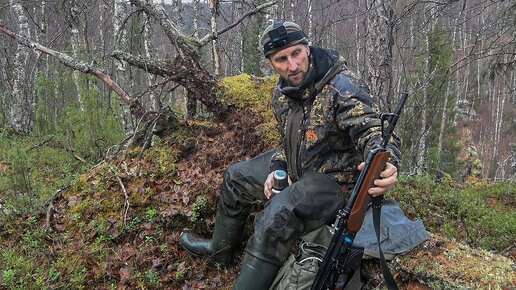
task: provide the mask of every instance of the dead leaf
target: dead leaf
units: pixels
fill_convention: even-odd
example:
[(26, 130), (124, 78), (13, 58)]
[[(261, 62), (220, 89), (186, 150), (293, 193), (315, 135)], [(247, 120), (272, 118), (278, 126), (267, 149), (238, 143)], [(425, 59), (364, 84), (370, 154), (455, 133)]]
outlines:
[(120, 281), (121, 283), (125, 283), (129, 281), (131, 277), (131, 272), (129, 268), (127, 267), (122, 267), (121, 269), (120, 267), (119, 273), (120, 277)]

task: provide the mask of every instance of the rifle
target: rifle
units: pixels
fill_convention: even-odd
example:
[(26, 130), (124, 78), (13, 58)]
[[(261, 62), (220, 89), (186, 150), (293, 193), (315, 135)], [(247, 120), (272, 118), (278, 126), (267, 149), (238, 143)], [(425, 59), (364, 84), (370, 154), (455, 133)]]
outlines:
[[(347, 265), (356, 261), (353, 256), (362, 255), (362, 251), (357, 251), (352, 247), (355, 236), (362, 226), (368, 206), (372, 200), (374, 225), (379, 249), (381, 266), (383, 274), (389, 289), (398, 289), (396, 283), (389, 270), (380, 247), (379, 229), (380, 221), (380, 210), (383, 198), (383, 195), (372, 198), (367, 192), (373, 185), (374, 180), (378, 179), (391, 153), (387, 151), (387, 145), (393, 133), (395, 126), (409, 94), (402, 92), (400, 101), (394, 113), (382, 114), (381, 118), (382, 122), (382, 139), (380, 146), (370, 151), (366, 157), (365, 166), (361, 172), (350, 196), (344, 208), (339, 211), (336, 221), (333, 225), (333, 236), (323, 260), (311, 288), (313, 290), (319, 290), (336, 289), (337, 282), (342, 283), (339, 279), (339, 277), (354, 266)], [(384, 130), (384, 124), (385, 120), (389, 121), (386, 130)], [(339, 288), (346, 285), (338, 285)]]

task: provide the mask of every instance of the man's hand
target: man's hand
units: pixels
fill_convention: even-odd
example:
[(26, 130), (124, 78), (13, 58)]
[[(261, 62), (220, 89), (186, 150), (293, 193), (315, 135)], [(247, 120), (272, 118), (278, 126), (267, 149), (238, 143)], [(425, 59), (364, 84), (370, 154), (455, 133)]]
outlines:
[(273, 195), (272, 190), (272, 183), (274, 172), (273, 170), (268, 176), (264, 184), (264, 194), (267, 199), (270, 199), (272, 196)]
[[(273, 194), (272, 189), (272, 184), (274, 172), (273, 170), (268, 176), (264, 184), (264, 194), (267, 199), (268, 199), (272, 198)], [(288, 184), (291, 185), (292, 183), (292, 182), (289, 175), (288, 178)]]
[[(370, 188), (368, 191), (369, 194), (373, 196), (377, 196), (385, 193), (391, 189), (397, 182), (397, 168), (393, 165), (387, 161), (385, 168), (380, 175), (381, 179), (374, 180), (375, 187)], [(362, 171), (366, 163), (362, 162), (358, 167), (359, 170)]]

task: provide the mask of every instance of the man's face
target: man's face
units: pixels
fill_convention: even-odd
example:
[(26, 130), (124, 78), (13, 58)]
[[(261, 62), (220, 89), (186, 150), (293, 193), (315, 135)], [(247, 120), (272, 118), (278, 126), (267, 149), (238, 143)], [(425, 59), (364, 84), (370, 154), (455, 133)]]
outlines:
[(309, 68), (309, 57), (310, 51), (308, 46), (303, 44), (300, 44), (288, 47), (273, 54), (269, 58), (270, 64), (273, 69), (292, 86), (300, 86), (305, 78)]

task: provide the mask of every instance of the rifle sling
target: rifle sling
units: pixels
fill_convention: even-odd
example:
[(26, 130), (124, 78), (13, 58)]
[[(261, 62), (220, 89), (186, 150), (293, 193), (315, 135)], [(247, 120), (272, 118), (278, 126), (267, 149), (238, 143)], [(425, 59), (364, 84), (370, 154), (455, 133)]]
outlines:
[(380, 259), (380, 264), (383, 276), (386, 282), (387, 288), (390, 290), (399, 290), (384, 257), (383, 251), (382, 251), (380, 243), (380, 230), (381, 212), (381, 208), (383, 201), (383, 195), (372, 197), (373, 217), (373, 222), (378, 244)]

